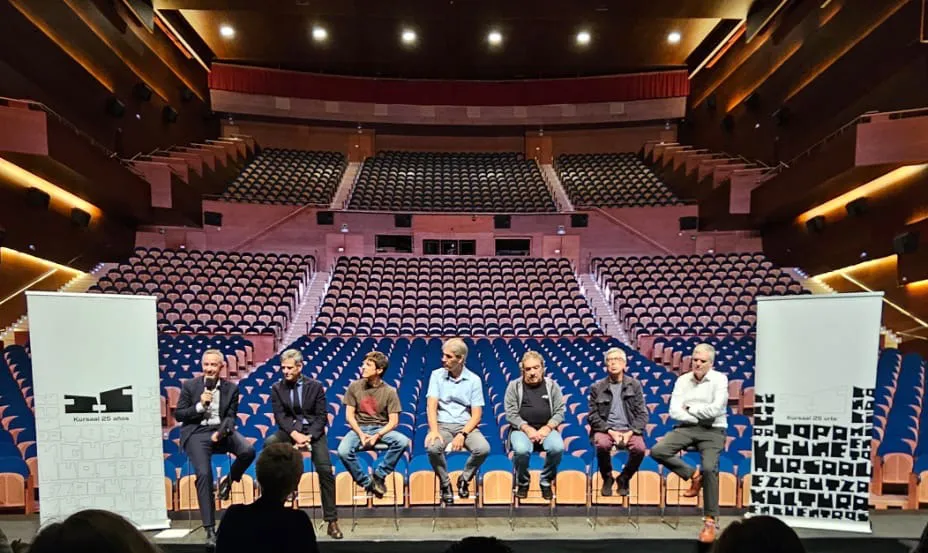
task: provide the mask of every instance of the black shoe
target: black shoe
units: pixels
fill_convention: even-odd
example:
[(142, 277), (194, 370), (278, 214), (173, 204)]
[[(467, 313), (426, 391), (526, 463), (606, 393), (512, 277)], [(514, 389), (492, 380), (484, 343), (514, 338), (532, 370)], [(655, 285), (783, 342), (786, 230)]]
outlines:
[(629, 496), (629, 480), (621, 476), (616, 479), (616, 486), (619, 496), (624, 497)]
[(542, 498), (547, 501), (551, 501), (553, 498), (553, 490), (551, 484), (547, 482), (541, 482), (540, 486)]
[(603, 478), (601, 493), (602, 496), (609, 497), (613, 495), (612, 489), (614, 482), (614, 478), (610, 475)]
[(371, 480), (371, 482), (368, 487), (368, 491), (370, 491), (377, 499), (383, 498), (387, 491), (385, 485), (384, 479), (378, 475), (374, 475)]
[(520, 499), (525, 499), (528, 495), (529, 485), (518, 485), (515, 491), (515, 496)]
[(441, 499), (444, 504), (448, 505), (452, 505), (454, 502), (454, 496), (452, 488), (450, 484), (446, 486), (442, 486), (440, 491), (441, 495)]
[(224, 476), (220, 481), (218, 488), (218, 495), (220, 500), (228, 500), (231, 495), (231, 487), (232, 483), (230, 478), (228, 476)]
[(458, 481), (458, 494), (460, 498), (465, 499), (469, 498), (469, 482), (462, 477), (460, 477)]
[(205, 527), (206, 534), (206, 538), (205, 543), (207, 547), (211, 547), (215, 548), (217, 539), (217, 536), (214, 527)]

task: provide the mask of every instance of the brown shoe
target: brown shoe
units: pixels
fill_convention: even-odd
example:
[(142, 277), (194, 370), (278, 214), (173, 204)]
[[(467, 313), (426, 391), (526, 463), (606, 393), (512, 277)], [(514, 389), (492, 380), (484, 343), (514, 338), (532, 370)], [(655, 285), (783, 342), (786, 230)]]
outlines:
[(338, 525), (337, 521), (329, 521), (327, 529), (327, 535), (334, 539), (343, 539), (343, 534)]
[(703, 478), (701, 472), (697, 469), (693, 475), (690, 480), (691, 484), (689, 489), (684, 492), (683, 497), (696, 497), (699, 493), (701, 486)]
[(698, 542), (709, 544), (715, 542), (717, 526), (715, 520), (711, 517), (705, 517), (704, 525), (698, 536)]

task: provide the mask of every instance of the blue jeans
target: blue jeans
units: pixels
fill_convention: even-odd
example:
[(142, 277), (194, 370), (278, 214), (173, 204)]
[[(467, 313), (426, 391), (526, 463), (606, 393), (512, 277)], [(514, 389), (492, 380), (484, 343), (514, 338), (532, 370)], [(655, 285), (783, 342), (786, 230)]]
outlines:
[[(359, 462), (357, 454), (361, 447), (360, 437), (351, 429), (342, 439), (337, 450), (338, 455), (356, 483), (366, 489), (370, 484), (372, 480)], [(393, 472), (403, 453), (409, 447), (409, 439), (404, 435), (396, 431), (390, 431), (378, 441), (377, 446), (385, 445), (387, 449), (383, 452), (380, 464), (374, 469), (374, 474), (382, 479)], [(374, 425), (361, 426), (361, 430), (366, 434), (371, 435), (378, 431), (383, 427)]]
[[(513, 462), (518, 486), (527, 486), (530, 482), (529, 469), (529, 459), (535, 445), (523, 431), (515, 430), (510, 433), (510, 442)], [(545, 461), (540, 477), (540, 482), (549, 486), (554, 479), (565, 448), (563, 440), (558, 431), (552, 431), (542, 443), (542, 447), (546, 454)]]

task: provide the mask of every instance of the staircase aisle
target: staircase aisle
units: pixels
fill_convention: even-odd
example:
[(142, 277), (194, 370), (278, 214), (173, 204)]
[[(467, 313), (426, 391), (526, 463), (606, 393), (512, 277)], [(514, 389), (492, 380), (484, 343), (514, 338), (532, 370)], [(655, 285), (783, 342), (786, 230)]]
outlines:
[(356, 179), (361, 167), (362, 163), (358, 162), (350, 162), (343, 175), (332, 201), (330, 205), (330, 209), (339, 210), (346, 208)]
[(318, 313), (319, 306), (327, 291), (330, 276), (329, 272), (316, 272), (309, 283), (292, 323), (280, 345), (280, 351), (286, 349), (295, 341), (307, 333), (312, 326)]
[(579, 279), (583, 293), (588, 300), (601, 327), (606, 334), (617, 338), (623, 343), (631, 346), (629, 339), (623, 328), (598, 284), (591, 274), (584, 274), (579, 275)]
[(551, 193), (560, 212), (573, 212), (575, 209), (566, 192), (552, 164), (541, 164), (540, 166), (546, 183)]

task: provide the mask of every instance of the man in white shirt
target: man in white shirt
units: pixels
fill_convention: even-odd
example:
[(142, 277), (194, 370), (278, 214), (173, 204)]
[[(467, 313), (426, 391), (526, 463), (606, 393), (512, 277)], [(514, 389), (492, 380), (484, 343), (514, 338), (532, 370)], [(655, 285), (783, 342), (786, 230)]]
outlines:
[[(694, 348), (692, 356), (692, 371), (680, 376), (675, 383), (670, 402), (670, 415), (677, 423), (675, 429), (665, 435), (651, 451), (651, 457), (685, 480), (690, 480), (690, 488), (682, 494), (686, 497), (696, 497), (702, 488), (705, 518), (704, 526), (699, 535), (699, 542), (714, 543), (719, 513), (718, 458), (725, 444), (727, 427), (728, 381), (726, 375), (714, 370), (715, 350), (710, 344), (701, 343)], [(678, 452), (695, 445), (701, 456), (701, 468), (697, 469), (688, 465), (678, 456)]]

